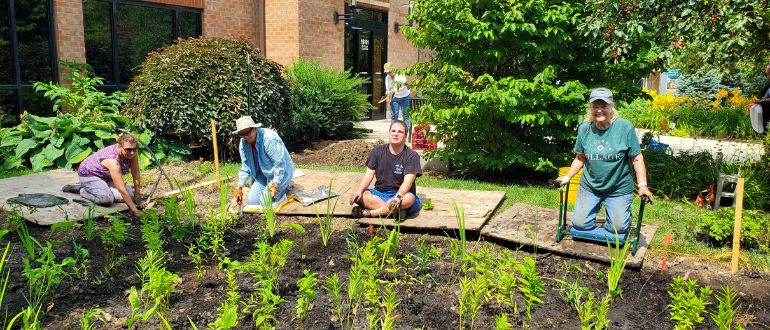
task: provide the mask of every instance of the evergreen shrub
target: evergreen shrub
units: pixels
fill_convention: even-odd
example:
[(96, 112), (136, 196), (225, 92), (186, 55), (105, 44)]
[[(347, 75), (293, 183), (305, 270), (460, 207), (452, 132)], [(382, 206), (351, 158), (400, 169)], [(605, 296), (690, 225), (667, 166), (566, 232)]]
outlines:
[[(219, 148), (228, 156), (237, 157), (237, 136), (231, 133), (235, 130), (235, 121), (239, 116), (250, 115), (256, 121), (283, 133), (291, 121), (291, 108), (288, 84), (283, 77), (283, 69), (279, 64), (264, 58), (256, 48), (246, 39), (233, 40), (219, 39), (191, 38), (162, 48), (156, 52), (150, 53), (140, 68), (140, 72), (133, 80), (128, 89), (127, 111), (136, 116), (142, 126), (157, 134), (176, 135), (189, 143), (207, 146), (211, 146), (211, 135), (210, 118), (218, 123), (217, 131)], [(248, 75), (247, 54), (250, 54), (251, 64), (251, 108), (247, 108), (247, 79)]]
[(290, 84), (291, 98), (295, 111), (293, 118), (293, 131), (294, 143), (299, 143), (322, 139), (341, 140), (355, 137), (354, 123), (372, 108), (366, 93), (361, 92), (361, 87), (367, 80), (351, 73), (321, 67), (317, 61), (298, 60), (286, 69), (286, 77)]

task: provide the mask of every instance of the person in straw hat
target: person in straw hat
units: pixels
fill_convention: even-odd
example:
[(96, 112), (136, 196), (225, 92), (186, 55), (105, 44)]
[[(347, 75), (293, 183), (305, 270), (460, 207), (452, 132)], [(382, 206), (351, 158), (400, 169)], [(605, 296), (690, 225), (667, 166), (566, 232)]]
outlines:
[(251, 116), (242, 116), (235, 121), (237, 129), (233, 132), (241, 137), (239, 148), (242, 163), (236, 190), (236, 196), (242, 196), (242, 188), (248, 183), (252, 184), (245, 201), (250, 205), (262, 205), (263, 197), (270, 191), (275, 206), (286, 200), (286, 194), (291, 185), (294, 169), (294, 164), (284, 143), (278, 134), (273, 130), (261, 127), (261, 123), (255, 123)]

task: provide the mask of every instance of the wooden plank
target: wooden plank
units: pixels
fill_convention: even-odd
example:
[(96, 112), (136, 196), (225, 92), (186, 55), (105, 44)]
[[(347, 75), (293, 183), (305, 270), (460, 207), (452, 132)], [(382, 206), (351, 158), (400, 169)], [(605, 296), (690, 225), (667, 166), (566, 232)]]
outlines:
[[(558, 210), (543, 208), (519, 203), (494, 218), (481, 230), (481, 235), (529, 246), (534, 246), (538, 249), (604, 262), (609, 262), (607, 246), (593, 242), (574, 240), (567, 235), (561, 242), (556, 243), (556, 232), (558, 224)], [(640, 268), (653, 236), (657, 230), (657, 226), (643, 224), (637, 253), (628, 260), (627, 267)], [(572, 219), (570, 214), (567, 219)]]
[[(459, 229), (452, 204), (452, 200), (465, 209), (465, 224), (466, 230), (477, 231), (481, 229), (505, 196), (505, 192), (499, 191), (478, 191), (445, 189), (425, 187), (418, 187), (418, 194), (423, 202), (431, 198), (435, 208), (431, 210), (423, 210), (401, 222), (400, 226), (406, 228), (438, 229), (455, 230)], [(358, 224), (366, 224), (394, 226), (396, 222), (392, 219), (363, 218), (358, 220)]]
[[(83, 220), (87, 215), (88, 207), (75, 203), (73, 199), (85, 200), (76, 194), (62, 192), (62, 187), (66, 184), (79, 183), (77, 172), (67, 169), (57, 169), (52, 171), (36, 173), (15, 177), (0, 180), (0, 208), (11, 210), (11, 206), (6, 202), (9, 198), (18, 196), (19, 194), (46, 193), (68, 199), (68, 204), (45, 208), (39, 208), (31, 211), (25, 207), (21, 208), (25, 220), (41, 225), (49, 225), (67, 220)], [(94, 216), (99, 217), (129, 209), (124, 203), (116, 203), (109, 207), (102, 207), (95, 204)]]
[[(300, 177), (294, 178), (294, 186), (290, 189), (289, 194), (294, 194), (309, 190), (323, 185), (328, 187), (332, 182), (332, 191), (340, 195), (331, 199), (331, 205), (337, 204), (334, 213), (337, 216), (345, 216), (351, 214), (352, 206), (348, 204), (351, 193), (358, 185), (363, 176), (363, 172), (359, 173), (347, 172), (336, 172), (320, 170), (302, 169), (304, 175)], [(316, 215), (316, 210), (321, 214), (325, 214), (327, 207), (327, 201), (322, 201), (304, 208), (300, 202), (293, 202), (278, 213), (284, 215)]]
[[(418, 195), (424, 203), (430, 197), (436, 207), (432, 210), (422, 210), (401, 223), (401, 227), (458, 230), (454, 211), (451, 203), (453, 199), (465, 209), (466, 223), (466, 229), (476, 231), (481, 228), (501, 202), (506, 193), (499, 191), (473, 191), (418, 187)], [(322, 185), (328, 186), (333, 178), (332, 190), (340, 195), (330, 200), (332, 204), (337, 203), (334, 213), (335, 216), (349, 216), (353, 207), (349, 203), (350, 194), (358, 185), (364, 173), (338, 172), (319, 170), (302, 169), (305, 175), (294, 179), (294, 185), (289, 193), (291, 194), (309, 190)], [(299, 202), (295, 201), (276, 214), (315, 216), (317, 212), (321, 214), (325, 213), (327, 208), (327, 201), (322, 201), (307, 207), (302, 206)], [(394, 226), (393, 219), (360, 219), (358, 223)], [(237, 208), (232, 208), (231, 212), (237, 212)]]

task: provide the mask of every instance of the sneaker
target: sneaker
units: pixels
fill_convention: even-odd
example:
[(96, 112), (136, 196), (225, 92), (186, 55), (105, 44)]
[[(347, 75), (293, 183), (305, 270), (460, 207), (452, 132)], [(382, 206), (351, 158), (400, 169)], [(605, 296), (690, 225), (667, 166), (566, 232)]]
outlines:
[(406, 208), (402, 208), (398, 210), (397, 217), (395, 220), (398, 222), (401, 222), (407, 219), (407, 213), (408, 209)]
[(371, 217), (371, 211), (360, 206), (357, 205), (352, 208), (351, 212), (351, 216), (355, 218), (358, 218)]
[(79, 194), (82, 186), (79, 184), (67, 184), (63, 186), (62, 191), (65, 192), (77, 194)]

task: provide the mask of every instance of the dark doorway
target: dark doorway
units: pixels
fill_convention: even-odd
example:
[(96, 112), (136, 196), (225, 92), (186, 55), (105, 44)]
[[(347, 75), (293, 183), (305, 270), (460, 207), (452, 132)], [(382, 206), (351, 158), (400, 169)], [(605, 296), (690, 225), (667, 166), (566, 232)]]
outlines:
[(376, 108), (368, 113), (368, 119), (386, 119), (385, 104), (378, 103), (384, 94), (384, 79), (383, 66), (387, 59), (387, 13), (361, 8), (352, 9), (347, 6), (346, 13), (353, 14), (353, 18), (345, 21), (345, 69), (358, 74), (369, 81), (361, 90), (369, 95), (369, 101)]

